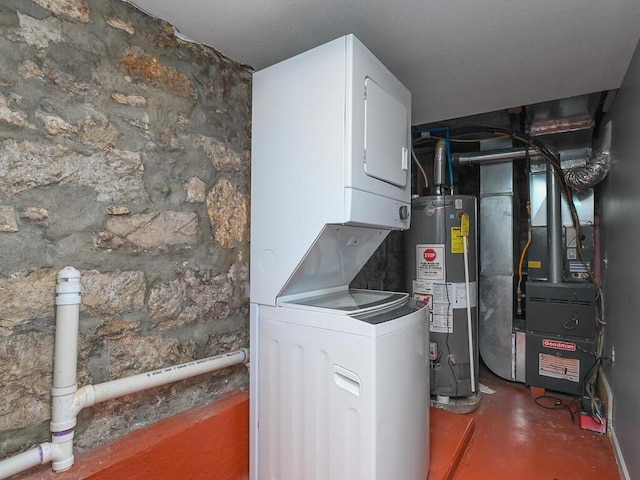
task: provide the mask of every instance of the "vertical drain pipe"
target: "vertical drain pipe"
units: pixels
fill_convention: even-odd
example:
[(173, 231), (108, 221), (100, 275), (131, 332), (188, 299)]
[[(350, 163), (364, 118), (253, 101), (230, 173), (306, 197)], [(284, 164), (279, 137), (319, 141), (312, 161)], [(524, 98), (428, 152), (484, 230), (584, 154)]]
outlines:
[[(562, 236), (561, 193), (559, 181), (556, 175), (556, 169), (553, 165), (547, 164), (546, 176), (547, 216), (547, 240), (548, 262), (548, 282), (554, 284), (562, 283), (563, 275)], [(557, 173), (561, 175), (562, 171)]]
[(69, 469), (74, 463), (73, 447), (74, 429), (76, 425), (76, 415), (72, 414), (77, 388), (77, 357), (79, 310), (81, 301), (80, 290), (80, 272), (72, 267), (66, 267), (58, 272), (56, 291), (56, 318), (52, 399), (52, 419), (50, 425), (50, 430), (52, 434), (52, 447), (57, 450), (56, 455), (52, 455), (52, 469), (57, 472)]

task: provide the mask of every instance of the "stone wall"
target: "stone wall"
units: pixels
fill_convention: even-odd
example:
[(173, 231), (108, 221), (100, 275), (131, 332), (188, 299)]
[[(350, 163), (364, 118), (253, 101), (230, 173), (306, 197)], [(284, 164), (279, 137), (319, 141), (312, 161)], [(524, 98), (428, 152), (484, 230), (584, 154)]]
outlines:
[[(0, 10), (0, 288), (0, 457), (48, 440), (53, 353), (55, 279), (58, 269), (70, 264), (82, 272), (82, 298), (78, 372), (80, 385), (97, 383), (248, 346), (248, 260), (250, 109), (250, 70), (209, 48), (179, 40), (169, 24), (149, 17), (119, 0), (2, 0)], [(98, 405), (81, 413), (75, 443), (78, 450), (89, 448), (181, 410), (210, 402), (226, 392), (249, 385), (246, 368), (238, 366), (213, 375), (207, 375)]]
[(405, 264), (405, 244), (405, 232), (399, 231), (391, 231), (382, 243), (350, 284), (350, 288), (356, 288), (402, 292), (408, 291), (406, 283)]

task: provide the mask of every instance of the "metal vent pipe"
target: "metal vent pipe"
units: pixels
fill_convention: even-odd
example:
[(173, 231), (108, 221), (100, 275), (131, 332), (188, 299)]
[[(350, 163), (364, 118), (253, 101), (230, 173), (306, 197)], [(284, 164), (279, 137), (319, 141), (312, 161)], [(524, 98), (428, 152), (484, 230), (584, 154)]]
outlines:
[[(563, 279), (562, 231), (561, 204), (561, 191), (559, 181), (556, 174), (556, 168), (547, 163), (546, 178), (547, 200), (547, 241), (548, 263), (548, 282), (555, 284), (562, 283)], [(563, 173), (559, 172), (560, 176)]]
[(446, 143), (440, 139), (436, 145), (434, 156), (433, 173), (434, 177), (433, 184), (427, 187), (424, 194), (428, 196), (435, 195), (443, 195), (447, 193), (452, 193), (446, 187), (446, 168), (447, 166)]
[(520, 148), (497, 149), (485, 152), (457, 153), (453, 155), (453, 161), (456, 166), (470, 166), (488, 163), (503, 162), (525, 158), (527, 154), (531, 157), (540, 156), (536, 149), (520, 147)]
[(437, 142), (434, 158), (434, 185), (445, 185), (446, 158), (445, 151), (445, 142), (441, 140)]

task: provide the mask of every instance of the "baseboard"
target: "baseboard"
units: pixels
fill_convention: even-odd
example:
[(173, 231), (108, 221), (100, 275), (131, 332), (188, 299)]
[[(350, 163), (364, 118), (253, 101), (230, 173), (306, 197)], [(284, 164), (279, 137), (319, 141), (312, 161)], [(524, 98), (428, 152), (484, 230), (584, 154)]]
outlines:
[(613, 393), (605, 373), (601, 367), (599, 371), (597, 383), (597, 392), (598, 396), (602, 401), (605, 408), (609, 429), (610, 429), (613, 423)]
[(631, 480), (617, 437), (613, 423), (613, 393), (605, 373), (600, 368), (598, 378), (598, 383), (597, 387), (598, 395), (601, 399), (606, 409), (608, 422), (608, 433), (613, 444), (615, 456), (621, 477), (625, 480)]
[(621, 477), (625, 480), (631, 480), (631, 478), (625, 462), (622, 453), (615, 431), (615, 429), (612, 425), (612, 422), (610, 422), (610, 435), (614, 448), (616, 458)]

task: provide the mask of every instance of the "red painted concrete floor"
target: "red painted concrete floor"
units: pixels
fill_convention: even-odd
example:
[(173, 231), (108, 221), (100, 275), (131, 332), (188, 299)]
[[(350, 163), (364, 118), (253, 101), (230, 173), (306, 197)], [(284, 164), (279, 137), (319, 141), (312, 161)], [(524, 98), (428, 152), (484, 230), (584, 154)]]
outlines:
[(128, 435), (100, 447), (76, 454), (75, 463), (72, 469), (61, 473), (53, 473), (49, 464), (35, 468), (17, 476), (15, 480), (195, 480), (247, 480), (249, 467), (249, 393), (239, 390), (228, 394), (215, 403), (183, 412), (134, 431)]
[[(610, 438), (604, 435), (580, 429), (577, 417), (573, 424), (569, 411), (565, 408), (558, 410), (545, 409), (535, 404), (535, 397), (525, 385), (505, 381), (485, 369), (481, 369), (480, 382), (493, 389), (496, 393), (483, 395), (479, 409), (471, 414), (463, 415), (432, 409), (431, 426), (431, 466), (429, 480), (479, 480), (483, 479), (500, 480), (617, 480), (621, 478), (616, 462)], [(548, 395), (558, 396), (568, 404), (572, 398), (547, 391)]]
[[(496, 392), (483, 395), (478, 411), (463, 416), (432, 407), (430, 421), (431, 462), (429, 480), (621, 480), (609, 437), (580, 429), (577, 423), (572, 423), (568, 410), (547, 410), (535, 404), (535, 396), (523, 385), (504, 381), (483, 368), (479, 380)], [(180, 414), (134, 432), (103, 447), (78, 454), (76, 465), (67, 473), (53, 474), (48, 466), (40, 467), (17, 477), (32, 480), (56, 479), (81, 480), (121, 479), (126, 480), (194, 479), (239, 480), (248, 478), (248, 392), (237, 392), (212, 405)], [(561, 396), (568, 403), (571, 398)]]

